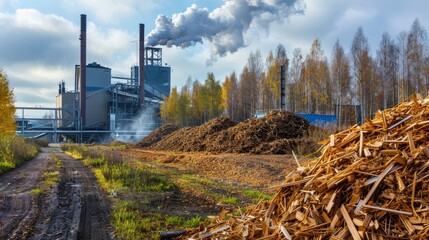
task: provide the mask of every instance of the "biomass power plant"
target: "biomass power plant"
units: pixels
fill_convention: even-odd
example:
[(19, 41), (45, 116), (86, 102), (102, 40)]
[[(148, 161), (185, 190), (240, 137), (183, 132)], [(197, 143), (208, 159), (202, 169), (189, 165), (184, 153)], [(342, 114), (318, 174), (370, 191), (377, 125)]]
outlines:
[(74, 90), (66, 91), (64, 82), (60, 82), (58, 86), (58, 94), (56, 98), (56, 108), (58, 112), (56, 118), (55, 134), (56, 141), (70, 140), (74, 142), (94, 142), (119, 140), (126, 141), (139, 139), (146, 135), (152, 130), (160, 125), (159, 108), (164, 98), (170, 94), (171, 76), (171, 68), (162, 63), (162, 48), (145, 47), (144, 30), (144, 24), (139, 24), (138, 59), (138, 64), (131, 67), (129, 77), (119, 76), (113, 76), (111, 69), (96, 62), (87, 63), (86, 56), (86, 39), (87, 35), (86, 16), (82, 14), (80, 21), (80, 64), (75, 66), (75, 73)]

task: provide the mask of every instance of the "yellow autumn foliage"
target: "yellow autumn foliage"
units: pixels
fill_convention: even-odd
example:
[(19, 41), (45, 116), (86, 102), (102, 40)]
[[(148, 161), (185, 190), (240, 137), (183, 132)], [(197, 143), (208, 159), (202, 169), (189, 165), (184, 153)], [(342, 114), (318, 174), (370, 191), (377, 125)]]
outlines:
[(15, 112), (14, 99), (13, 90), (9, 86), (9, 82), (6, 75), (4, 71), (0, 70), (0, 135), (16, 135), (16, 123), (14, 117)]

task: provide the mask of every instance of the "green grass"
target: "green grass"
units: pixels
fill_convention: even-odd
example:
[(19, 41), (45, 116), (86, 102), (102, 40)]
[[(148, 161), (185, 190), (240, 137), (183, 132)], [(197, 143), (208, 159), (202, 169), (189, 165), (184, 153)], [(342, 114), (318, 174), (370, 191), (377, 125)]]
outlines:
[(220, 195), (222, 196), (219, 199), (219, 201), (225, 204), (230, 204), (236, 206), (238, 205), (238, 202), (236, 197), (228, 196), (224, 195)]
[(243, 192), (245, 196), (246, 196), (258, 201), (261, 200), (269, 200), (273, 197), (262, 192), (255, 190), (244, 190)]
[[(203, 195), (209, 199), (225, 204), (235, 206), (239, 205), (239, 197), (248, 197), (257, 200), (271, 198), (258, 191), (248, 191), (244, 193), (238, 188), (205, 177), (189, 174), (178, 173), (170, 169), (162, 169), (155, 165), (146, 164), (140, 161), (124, 158), (116, 148), (112, 150), (106, 147), (92, 146), (74, 145), (61, 149), (72, 154), (92, 169), (100, 186), (112, 196), (113, 205), (111, 214), (112, 224), (115, 228), (119, 239), (158, 239), (161, 231), (182, 229), (199, 227), (200, 223), (209, 224), (209, 218), (202, 216), (193, 216), (171, 213), (162, 208), (160, 203), (165, 196), (164, 192), (175, 191), (179, 189), (194, 192), (198, 195)], [(136, 196), (126, 201), (123, 196)]]
[(229, 196), (216, 192), (218, 191), (226, 192), (236, 190), (231, 186), (225, 185), (204, 177), (187, 174), (182, 174), (178, 181), (181, 188), (187, 188), (202, 191), (206, 196), (224, 204), (228, 204), (236, 206), (238, 205), (238, 201), (237, 197)]
[(104, 157), (94, 158), (86, 157), (83, 161), (83, 162), (86, 166), (99, 167), (106, 164), (107, 162), (105, 158)]
[(174, 226), (178, 225), (182, 225), (184, 223), (184, 219), (182, 217), (178, 216), (171, 216), (167, 218), (165, 222), (168, 225), (174, 225)]
[(123, 239), (141, 239), (142, 234), (142, 230), (146, 227), (141, 214), (139, 210), (139, 203), (132, 201), (120, 201), (113, 207), (112, 216), (112, 225), (116, 228), (118, 235)]
[(206, 219), (204, 219), (199, 216), (196, 216), (192, 218), (185, 221), (186, 222), (182, 225), (185, 226), (187, 228), (194, 228), (198, 227), (201, 222), (206, 223), (206, 225), (208, 221), (207, 217)]
[(135, 167), (129, 164), (116, 164), (112, 165), (104, 164), (99, 169), (104, 178), (100, 183), (109, 185), (113, 185), (115, 187), (125, 187), (129, 189), (134, 192), (139, 192), (152, 191), (159, 192), (172, 190), (176, 187), (171, 183), (163, 176), (152, 171), (147, 169), (143, 169)]
[[(125, 161), (123, 156), (119, 154), (117, 149), (107, 151), (91, 147), (91, 152), (86, 146), (68, 144), (61, 149), (74, 157), (83, 161), (85, 165), (91, 168), (95, 175), (98, 183), (102, 188), (112, 196), (116, 196), (122, 192), (129, 193), (136, 195), (142, 195), (160, 193), (177, 189), (177, 187), (163, 175), (157, 172), (150, 166), (142, 164), (132, 164), (130, 160)], [(112, 224), (115, 228), (118, 236), (122, 239), (155, 239), (159, 238), (159, 231), (164, 231), (167, 229), (166, 220), (175, 225), (180, 218), (175, 218), (168, 219), (157, 212), (157, 209), (152, 206), (151, 200), (135, 200), (131, 201), (119, 200), (114, 200), (111, 214)], [(185, 224), (189, 220), (183, 220), (181, 224)]]

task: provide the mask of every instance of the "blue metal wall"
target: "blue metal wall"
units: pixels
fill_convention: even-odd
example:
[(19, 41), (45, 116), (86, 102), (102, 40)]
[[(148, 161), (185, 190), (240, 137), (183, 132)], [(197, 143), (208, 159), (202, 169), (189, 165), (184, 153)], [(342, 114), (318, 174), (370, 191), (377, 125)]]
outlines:
[[(328, 125), (336, 125), (337, 123), (337, 117), (334, 115), (326, 115), (314, 114), (294, 113), (294, 114), (303, 118), (307, 120), (310, 124), (315, 126), (324, 127)], [(267, 114), (265, 113), (258, 113), (254, 115), (257, 118), (263, 117)]]
[(146, 83), (150, 85), (156, 89), (162, 92), (167, 96), (169, 96), (170, 92), (171, 78), (171, 71), (170, 67), (166, 66), (157, 66), (147, 65), (146, 64), (144, 73), (145, 77), (145, 83)]
[(294, 113), (297, 115), (305, 119), (310, 122), (311, 125), (320, 126), (320, 127), (324, 127), (327, 125), (336, 125), (337, 123), (337, 117), (334, 115), (328, 115), (312, 114)]

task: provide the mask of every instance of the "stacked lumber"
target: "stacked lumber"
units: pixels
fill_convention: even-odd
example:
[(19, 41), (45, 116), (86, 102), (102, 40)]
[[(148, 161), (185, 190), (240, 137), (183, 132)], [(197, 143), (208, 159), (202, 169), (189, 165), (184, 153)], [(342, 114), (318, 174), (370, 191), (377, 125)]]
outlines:
[(204, 229), (189, 230), (187, 239), (358, 239), (429, 239), (429, 99), (418, 96), (393, 108), (378, 112), (372, 120), (368, 119), (360, 126), (354, 126), (347, 130), (332, 135), (322, 143), (321, 154), (316, 160), (301, 166), (297, 160), (298, 168), (287, 175), (285, 180), (280, 186), (272, 186), (277, 191), (272, 200), (248, 207), (247, 211), (238, 216), (226, 219), (222, 213), (216, 222)]

